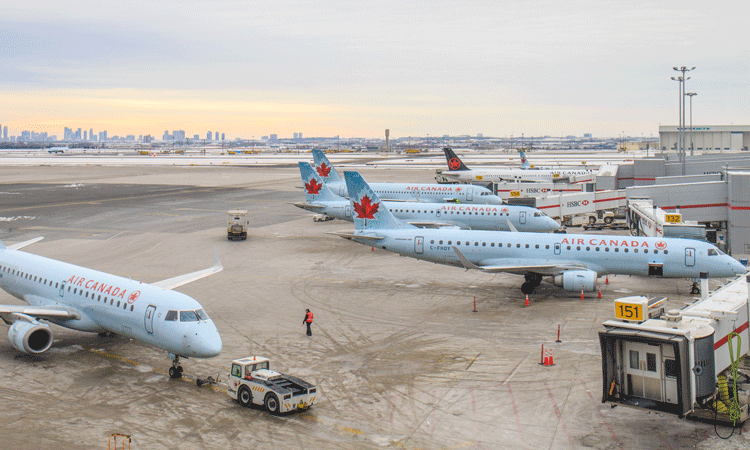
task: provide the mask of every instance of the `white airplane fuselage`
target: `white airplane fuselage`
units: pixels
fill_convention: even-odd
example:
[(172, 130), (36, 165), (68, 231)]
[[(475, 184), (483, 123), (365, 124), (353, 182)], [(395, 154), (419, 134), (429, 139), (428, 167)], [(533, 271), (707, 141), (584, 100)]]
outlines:
[[(502, 200), (485, 187), (468, 185), (434, 184), (406, 183), (370, 183), (371, 188), (384, 200), (411, 201), (438, 203), (443, 203), (451, 201), (461, 203), (484, 204), (502, 204)], [(342, 197), (349, 197), (345, 182), (329, 182), (325, 184), (334, 193)]]
[(461, 183), (470, 183), (479, 181), (484, 182), (517, 181), (532, 182), (551, 182), (565, 180), (573, 177), (592, 174), (593, 170), (583, 169), (533, 169), (498, 168), (494, 169), (474, 169), (455, 171), (442, 171), (441, 175)]
[(122, 277), (16, 250), (0, 248), (0, 288), (32, 307), (45, 308), (63, 308), (74, 312), (78, 318), (68, 319), (47, 319), (48, 321), (67, 328), (90, 332), (111, 332), (138, 340), (176, 355), (205, 358), (216, 356), (221, 352), (222, 344), (217, 328), (197, 301), (184, 294)]
[[(686, 239), (596, 235), (518, 233), (470, 230), (412, 229), (374, 229), (356, 231), (352, 240), (368, 245), (373, 245), (406, 256), (437, 263), (464, 267), (453, 248), (457, 248), (468, 260), (479, 266), (499, 261), (509, 262), (513, 265), (566, 265), (596, 272), (597, 276), (616, 274), (648, 276), (650, 266), (660, 266), (662, 270), (660, 277), (697, 278), (704, 272), (710, 277), (731, 277), (745, 272), (745, 268), (733, 258), (722, 253), (711, 255), (707, 253), (716, 251), (712, 244)], [(358, 239), (356, 235), (385, 237), (377, 241), (364, 238)], [(511, 273), (523, 274), (537, 270), (506, 270)]]
[[(405, 222), (422, 224), (433, 223), (441, 223), (467, 229), (480, 230), (510, 231), (508, 220), (518, 231), (539, 232), (549, 232), (561, 228), (556, 221), (535, 208), (511, 205), (451, 204), (426, 203), (420, 202), (391, 202), (383, 201), (384, 206), (388, 208), (395, 217)], [(314, 211), (342, 220), (353, 221), (352, 216), (353, 210), (349, 200), (331, 201), (311, 202), (309, 204), (319, 206)]]

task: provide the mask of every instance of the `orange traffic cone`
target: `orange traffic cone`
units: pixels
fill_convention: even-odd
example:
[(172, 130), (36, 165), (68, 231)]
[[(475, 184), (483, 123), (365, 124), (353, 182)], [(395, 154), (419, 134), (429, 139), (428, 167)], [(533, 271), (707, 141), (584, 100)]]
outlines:
[(584, 290), (582, 286), (581, 295), (581, 300), (584, 300)]
[(374, 246), (372, 246), (371, 249), (371, 251), (374, 251)]
[(605, 279), (605, 285), (608, 285), (609, 283), (608, 276), (606, 276)]
[(528, 294), (526, 294), (525, 299), (525, 306), (529, 306), (529, 298)]
[(601, 289), (599, 286), (598, 291), (598, 298), (601, 299), (602, 297)]
[(552, 351), (550, 349), (549, 360), (549, 366), (553, 366), (554, 364)]

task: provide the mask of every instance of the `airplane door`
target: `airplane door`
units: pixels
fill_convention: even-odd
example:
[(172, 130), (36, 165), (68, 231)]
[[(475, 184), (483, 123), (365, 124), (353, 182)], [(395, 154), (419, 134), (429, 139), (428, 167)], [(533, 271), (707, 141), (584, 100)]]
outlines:
[(153, 321), (156, 307), (153, 305), (149, 305), (146, 310), (145, 317), (144, 322), (145, 320), (145, 329), (149, 334), (153, 334), (154, 330), (153, 329)]
[(346, 205), (345, 208), (345, 217), (351, 217), (352, 215), (352, 209), (351, 205)]
[(685, 265), (689, 267), (693, 267), (695, 264), (695, 249), (693, 248), (686, 248), (685, 251)]
[(521, 210), (519, 217), (519, 223), (522, 224), (526, 224), (526, 212), (522, 211)]
[(469, 202), (473, 201), (473, 189), (470, 187), (469, 186), (466, 190), (466, 198), (467, 202)]
[(64, 297), (64, 292), (66, 285), (66, 281), (63, 281), (60, 286), (59, 295), (61, 298)]
[(561, 244), (559, 243), (555, 243), (554, 248), (554, 254), (556, 255), (560, 255), (561, 253)]
[(418, 237), (415, 237), (414, 246), (414, 250), (416, 254), (421, 254), (423, 253), (424, 245), (424, 238), (420, 236), (416, 236)]

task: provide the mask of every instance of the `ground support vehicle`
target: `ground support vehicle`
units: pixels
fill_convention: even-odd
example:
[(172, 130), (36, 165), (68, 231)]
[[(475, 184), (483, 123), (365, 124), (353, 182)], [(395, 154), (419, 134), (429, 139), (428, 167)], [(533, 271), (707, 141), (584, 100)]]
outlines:
[(248, 218), (248, 214), (246, 210), (241, 210), (232, 210), (228, 211), (227, 234), (228, 240), (245, 240), (247, 237), (247, 231), (249, 223)]
[(335, 218), (326, 214), (314, 214), (313, 217), (313, 221), (316, 222), (322, 222), (329, 221), (334, 219)]
[(244, 406), (248, 407), (253, 404), (265, 407), (267, 411), (273, 414), (281, 414), (293, 411), (308, 409), (315, 401), (317, 388), (313, 385), (293, 376), (282, 374), (269, 369), (269, 358), (253, 356), (232, 361), (232, 365), (227, 382), (227, 394)]

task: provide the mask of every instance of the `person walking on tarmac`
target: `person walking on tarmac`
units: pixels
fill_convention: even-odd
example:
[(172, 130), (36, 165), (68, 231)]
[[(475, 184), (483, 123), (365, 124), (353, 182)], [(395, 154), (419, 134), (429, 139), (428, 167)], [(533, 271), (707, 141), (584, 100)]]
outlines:
[(311, 327), (311, 325), (313, 321), (313, 313), (308, 309), (306, 309), (306, 312), (302, 323), (307, 325), (307, 336), (312, 336)]

